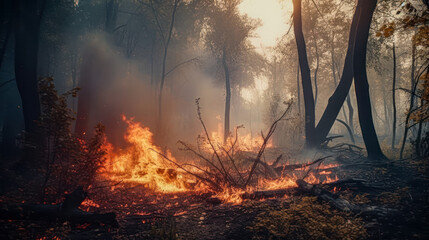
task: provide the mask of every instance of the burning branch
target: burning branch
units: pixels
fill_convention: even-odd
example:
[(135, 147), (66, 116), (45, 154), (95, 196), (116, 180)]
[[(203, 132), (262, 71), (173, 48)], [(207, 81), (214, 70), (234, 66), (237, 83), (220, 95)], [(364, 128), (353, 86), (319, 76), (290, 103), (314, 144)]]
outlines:
[[(203, 181), (211, 184), (214, 188), (220, 190), (218, 189), (222, 189), (221, 188), (218, 184), (211, 180), (198, 175), (198, 174), (193, 173), (186, 169), (182, 166), (174, 161), (168, 158), (165, 154), (158, 152), (153, 149), (149, 149), (151, 150), (163, 157), (166, 160), (172, 163), (178, 167), (179, 168), (183, 170), (187, 173)], [(204, 172), (206, 172), (205, 170)]]
[(282, 120), (289, 111), (291, 106), (292, 106), (292, 101), (290, 101), (284, 104), (288, 105), (287, 106), (286, 110), (284, 112), (281, 116), (281, 117), (274, 121), (270, 128), (268, 133), (267, 136), (264, 137), (262, 131), (261, 134), (264, 139), (263, 143), (261, 146), (256, 158), (252, 167), (245, 185), (246, 186), (248, 185), (257, 166), (261, 161), (261, 157), (263, 153), (270, 138), (274, 132), (276, 128), (278, 123)]
[(203, 127), (207, 140), (213, 151), (223, 171), (224, 172), (220, 172), (223, 174), (226, 181), (227, 182), (232, 181), (233, 185), (237, 185), (235, 181), (229, 174), (226, 170), (219, 155), (214, 146), (209, 136), (208, 132), (201, 115), (201, 109), (199, 103), (199, 102), (200, 99), (198, 97), (195, 101), (197, 106), (197, 110), (198, 118), (200, 121), (200, 122)]

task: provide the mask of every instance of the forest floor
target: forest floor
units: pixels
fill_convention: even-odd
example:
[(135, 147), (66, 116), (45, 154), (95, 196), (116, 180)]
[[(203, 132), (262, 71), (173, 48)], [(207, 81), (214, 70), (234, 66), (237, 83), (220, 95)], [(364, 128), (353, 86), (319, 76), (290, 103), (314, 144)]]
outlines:
[[(341, 179), (359, 179), (361, 184), (336, 189), (336, 194), (359, 206), (374, 206), (392, 210), (384, 216), (362, 215), (338, 210), (311, 194), (297, 191), (286, 196), (259, 200), (246, 200), (239, 204), (220, 203), (209, 194), (184, 193), (178, 194), (153, 194), (138, 186), (118, 186), (107, 194), (89, 195), (90, 200), (97, 203), (86, 207), (87, 211), (116, 212), (119, 228), (101, 224), (75, 224), (57, 221), (0, 219), (0, 239), (429, 239), (429, 159), (390, 160), (385, 162), (371, 162), (362, 157), (340, 152), (335, 159), (341, 165), (332, 170)], [(0, 202), (3, 209), (6, 205), (36, 202), (22, 181), (18, 187), (3, 186)], [(3, 168), (0, 179), (3, 185), (9, 184), (13, 175), (10, 170)], [(330, 185), (321, 186), (330, 191), (334, 191)]]

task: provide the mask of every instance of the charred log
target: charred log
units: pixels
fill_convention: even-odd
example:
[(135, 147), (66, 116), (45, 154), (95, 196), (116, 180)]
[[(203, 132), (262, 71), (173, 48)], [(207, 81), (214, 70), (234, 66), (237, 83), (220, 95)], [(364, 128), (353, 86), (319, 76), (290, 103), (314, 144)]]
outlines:
[(357, 205), (348, 201), (348, 200), (342, 198), (337, 194), (328, 191), (317, 185), (312, 185), (301, 179), (298, 179), (296, 182), (298, 186), (298, 189), (316, 196), (321, 200), (328, 202), (332, 206), (339, 210), (344, 211), (351, 212), (368, 216), (373, 216), (378, 217), (385, 218), (397, 213), (397, 209), (393, 209), (375, 206), (361, 205)]
[(78, 208), (86, 197), (86, 193), (84, 192), (82, 187), (80, 187), (66, 197), (63, 203), (58, 205), (34, 204), (12, 205), (4, 204), (0, 205), (0, 219), (17, 220), (29, 219), (34, 220), (57, 221), (67, 221), (76, 224), (81, 224), (85, 223), (94, 224), (106, 224), (114, 227), (118, 226), (115, 213), (96, 213), (86, 212), (79, 209)]

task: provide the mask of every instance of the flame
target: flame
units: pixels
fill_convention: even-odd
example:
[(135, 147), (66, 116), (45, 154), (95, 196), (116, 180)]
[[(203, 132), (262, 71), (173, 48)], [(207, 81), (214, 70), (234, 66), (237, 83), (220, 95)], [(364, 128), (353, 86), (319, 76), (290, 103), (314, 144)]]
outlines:
[[(103, 147), (107, 154), (107, 159), (102, 176), (110, 180), (120, 181), (141, 184), (155, 192), (172, 193), (176, 192), (193, 191), (205, 192), (209, 191), (209, 187), (204, 185), (204, 183), (198, 183), (197, 179), (189, 172), (198, 173), (198, 168), (190, 169), (187, 168), (187, 172), (183, 171), (176, 160), (169, 151), (164, 151), (153, 143), (153, 135), (149, 128), (144, 126), (130, 118), (122, 117), (123, 121), (127, 123), (128, 127), (124, 137), (128, 145), (125, 149), (115, 149), (107, 140)], [(243, 202), (242, 194), (258, 191), (294, 188), (297, 187), (296, 180), (305, 177), (305, 181), (311, 184), (327, 183), (337, 181), (338, 177), (331, 177), (332, 173), (330, 169), (339, 165), (337, 164), (324, 164), (317, 167), (318, 171), (311, 172), (307, 174), (309, 167), (304, 167), (300, 169), (296, 169), (299, 175), (291, 174), (282, 176), (276, 179), (270, 179), (262, 178), (258, 179), (256, 186), (248, 186), (244, 189), (236, 187), (226, 186), (221, 186), (222, 190), (216, 193), (215, 197), (227, 203), (238, 204)], [(263, 142), (262, 137), (256, 138), (252, 138), (250, 134), (238, 137), (238, 144), (234, 145), (241, 151), (258, 151)], [(211, 140), (215, 148), (219, 148), (225, 146), (222, 142), (222, 129), (220, 126), (218, 131), (211, 133), (212, 137)], [(230, 137), (227, 144), (234, 144), (235, 138)], [(87, 202), (88, 207), (93, 206), (92, 202)], [(206, 147), (207, 151), (211, 152), (212, 148)], [(112, 191), (116, 188), (112, 185), (111, 189)], [(273, 146), (270, 142), (267, 147)], [(178, 198), (175, 194), (173, 198)], [(153, 203), (157, 203), (155, 199)]]
[[(105, 167), (106, 171), (104, 176), (112, 180), (117, 180), (127, 182), (132, 182), (142, 184), (155, 191), (166, 192), (179, 192), (189, 190), (189, 185), (196, 180), (178, 170), (174, 163), (176, 160), (169, 151), (164, 152), (161, 148), (153, 144), (153, 135), (149, 128), (143, 126), (139, 123), (122, 116), (123, 121), (127, 123), (128, 127), (124, 138), (129, 144), (128, 148), (115, 151), (111, 144), (105, 143), (108, 155)], [(169, 162), (162, 157), (159, 153), (163, 154), (173, 162)]]
[[(254, 136), (249, 132), (244, 134), (240, 134), (237, 130), (236, 133), (238, 136), (229, 135), (225, 143), (223, 136), (224, 133), (222, 124), (218, 123), (216, 131), (212, 131), (210, 134), (211, 141), (215, 143), (214, 145), (217, 151), (219, 150), (219, 146), (232, 146), (236, 147), (236, 150), (245, 151), (258, 151), (262, 144), (263, 144), (264, 140), (261, 136)], [(265, 148), (270, 148), (274, 146), (271, 139), (270, 138)], [(207, 142), (205, 147), (211, 152), (213, 152), (211, 148)], [(240, 126), (237, 128), (245, 128)]]

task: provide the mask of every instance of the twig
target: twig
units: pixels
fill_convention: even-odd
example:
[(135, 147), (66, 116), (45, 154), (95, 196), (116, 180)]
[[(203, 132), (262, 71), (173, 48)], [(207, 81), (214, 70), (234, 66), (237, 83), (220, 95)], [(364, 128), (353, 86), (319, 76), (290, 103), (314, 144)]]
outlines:
[(197, 174), (193, 173), (181, 166), (181, 165), (170, 159), (164, 154), (157, 151), (151, 148), (149, 149), (151, 150), (163, 157), (163, 158), (177, 166), (179, 168), (183, 170), (187, 173), (203, 181), (207, 182), (211, 184), (218, 190), (222, 189), (218, 184), (207, 178), (202, 177)]
[[(327, 159), (328, 158), (333, 156), (325, 156), (327, 157), (320, 158), (313, 162), (308, 164), (303, 165), (303, 167), (306, 167), (314, 164), (319, 163), (316, 169), (317, 169), (316, 174), (323, 160)], [(307, 172), (302, 179), (304, 180), (309, 174), (312, 169), (310, 168)]]
[(221, 147), (221, 148), (225, 153), (228, 157), (232, 163), (233, 166), (238, 175), (243, 183), (246, 181), (244, 179), (237, 167), (234, 160), (226, 150), (224, 147)]
[(229, 175), (224, 166), (221, 159), (214, 146), (212, 143), (205, 125), (203, 120), (202, 119), (199, 102), (200, 97), (195, 100), (197, 106), (197, 110), (198, 118), (201, 124), (202, 125), (207, 138), (207, 140), (209, 144), (214, 152), (214, 154), (216, 157), (221, 167), (224, 172), (223, 174), (226, 181), (227, 180), (228, 182), (228, 177), (235, 185), (235, 183), (234, 179), (230, 176)]
[(183, 150), (190, 151), (196, 155), (200, 158), (204, 160), (210, 164), (212, 166), (218, 171), (219, 171), (220, 174), (222, 174), (222, 170), (220, 169), (211, 161), (201, 154), (197, 152), (182, 141), (179, 141), (177, 142), (181, 144), (186, 148)]
[[(273, 122), (266, 137), (264, 137), (264, 141), (260, 149), (252, 167), (247, 180), (245, 184), (245, 186), (248, 185), (255, 170), (259, 162), (260, 164), (260, 159), (272, 134), (273, 134), (276, 128), (278, 123), (283, 119), (288, 112), (290, 108), (292, 105), (292, 101), (289, 102), (285, 104), (287, 104), (287, 107), (283, 114), (282, 114), (280, 118)], [(263, 135), (261, 131), (262, 137)]]

